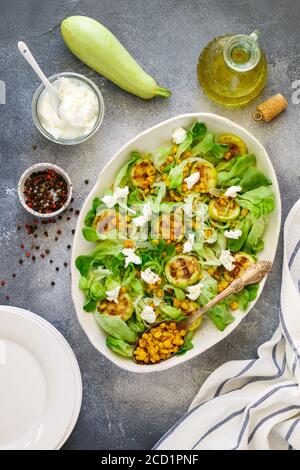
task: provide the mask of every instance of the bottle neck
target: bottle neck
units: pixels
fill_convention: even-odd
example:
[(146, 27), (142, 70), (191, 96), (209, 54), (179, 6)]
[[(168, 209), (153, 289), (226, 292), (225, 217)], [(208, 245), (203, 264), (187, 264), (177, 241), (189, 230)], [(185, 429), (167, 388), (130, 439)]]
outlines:
[(251, 35), (235, 35), (226, 41), (223, 52), (225, 62), (230, 69), (237, 72), (246, 72), (251, 70), (256, 67), (260, 60), (261, 56), (261, 51), (259, 46), (257, 42), (258, 35), (258, 31), (254, 31)]

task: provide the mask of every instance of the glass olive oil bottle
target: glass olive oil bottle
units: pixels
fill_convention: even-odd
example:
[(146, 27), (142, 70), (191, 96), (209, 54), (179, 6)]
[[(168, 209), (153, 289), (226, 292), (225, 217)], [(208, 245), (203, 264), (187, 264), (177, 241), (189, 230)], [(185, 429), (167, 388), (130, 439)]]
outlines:
[(237, 108), (246, 105), (256, 98), (265, 86), (268, 75), (267, 63), (265, 55), (258, 45), (258, 31), (255, 31), (249, 35), (228, 35), (216, 38), (205, 47), (200, 55), (197, 70), (199, 82), (206, 94), (214, 101), (226, 107)]

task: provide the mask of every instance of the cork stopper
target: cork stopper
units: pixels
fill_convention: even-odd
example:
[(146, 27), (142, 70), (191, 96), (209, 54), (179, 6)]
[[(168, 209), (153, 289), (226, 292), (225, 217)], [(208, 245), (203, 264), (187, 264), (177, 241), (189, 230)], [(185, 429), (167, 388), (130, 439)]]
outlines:
[(251, 115), (255, 121), (261, 121), (268, 122), (272, 120), (284, 110), (287, 108), (288, 102), (282, 94), (277, 94), (257, 106), (255, 112)]

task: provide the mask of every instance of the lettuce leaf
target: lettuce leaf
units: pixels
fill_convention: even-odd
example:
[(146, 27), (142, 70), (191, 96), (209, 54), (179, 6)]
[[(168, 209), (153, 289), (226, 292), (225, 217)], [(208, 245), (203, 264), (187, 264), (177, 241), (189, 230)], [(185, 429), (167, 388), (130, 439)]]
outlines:
[(194, 140), (198, 139), (204, 136), (207, 132), (207, 128), (205, 124), (200, 122), (195, 122), (191, 127), (188, 132), (192, 135), (193, 139)]
[(223, 331), (226, 327), (226, 326), (234, 321), (234, 317), (233, 316), (228, 309), (226, 305), (222, 302), (221, 302), (208, 311), (208, 313), (207, 313), (209, 317), (220, 331)]
[(165, 315), (161, 315), (167, 317), (168, 317), (174, 320), (179, 320), (183, 317), (181, 310), (178, 308), (163, 303), (159, 305), (159, 306), (160, 311)]
[(86, 241), (91, 242), (97, 242), (100, 238), (97, 232), (94, 228), (90, 227), (84, 227), (82, 230), (83, 237), (84, 237)]
[(175, 158), (178, 160), (182, 154), (184, 152), (190, 147), (193, 141), (193, 136), (189, 133), (187, 133), (187, 135), (185, 139), (178, 147)]
[(194, 331), (189, 331), (186, 335), (184, 341), (184, 343), (180, 349), (176, 354), (176, 355), (180, 355), (184, 354), (188, 351), (192, 349), (193, 349), (193, 345), (192, 340), (194, 333)]
[(162, 147), (158, 148), (152, 156), (152, 160), (154, 165), (156, 168), (156, 169), (160, 171), (161, 166), (165, 163), (169, 155), (170, 155), (172, 146), (167, 146), (169, 147)]
[(118, 316), (112, 316), (100, 314), (99, 312), (94, 312), (95, 319), (100, 327), (107, 333), (114, 338), (126, 341), (130, 343), (134, 343), (137, 339), (137, 334), (130, 329), (124, 320), (123, 320)]
[(118, 354), (125, 357), (132, 357), (134, 346), (129, 344), (125, 341), (121, 339), (117, 339), (111, 336), (108, 336), (106, 341), (106, 345), (113, 351)]
[(137, 160), (141, 158), (141, 154), (136, 151), (132, 151), (134, 152), (131, 152), (130, 158), (127, 163), (124, 164), (119, 171), (116, 176), (114, 181), (114, 185), (113, 189), (115, 190), (118, 187), (124, 187), (126, 184), (128, 180), (129, 172), (130, 168)]
[(237, 252), (241, 250), (247, 239), (252, 224), (249, 218), (246, 218), (240, 221), (239, 221), (235, 227), (236, 231), (237, 229), (242, 230), (242, 234), (240, 238), (238, 239), (227, 239), (227, 248), (232, 252)]
[(192, 156), (203, 155), (209, 156), (212, 164), (216, 164), (220, 160), (223, 158), (224, 154), (228, 149), (228, 145), (215, 143), (215, 136), (211, 133), (207, 133), (199, 143), (195, 145), (192, 149)]
[(265, 217), (261, 217), (257, 219), (253, 219), (252, 227), (251, 227), (245, 246), (245, 250), (254, 252), (261, 251), (264, 247), (264, 243), (262, 239), (263, 234), (265, 229)]
[(242, 188), (243, 191), (246, 191), (251, 190), (257, 188), (261, 186), (266, 186), (271, 184), (271, 183), (270, 179), (266, 177), (263, 173), (255, 168), (251, 167), (249, 167), (241, 179), (240, 183), (239, 183)]
[(98, 208), (102, 203), (100, 198), (97, 197), (93, 199), (92, 206), (91, 208), (86, 215), (84, 220), (84, 224), (89, 227), (90, 226), (91, 226), (96, 216), (97, 210)]
[(218, 185), (228, 187), (234, 185), (239, 184), (244, 175), (248, 168), (256, 164), (256, 158), (254, 154), (246, 154), (236, 159), (233, 166), (229, 167), (229, 171), (218, 171)]
[(275, 202), (273, 193), (272, 189), (268, 186), (261, 186), (261, 187), (251, 190), (239, 195), (237, 201), (239, 204), (241, 206), (248, 209), (255, 218), (258, 218), (263, 215), (266, 215), (273, 211), (275, 207)]

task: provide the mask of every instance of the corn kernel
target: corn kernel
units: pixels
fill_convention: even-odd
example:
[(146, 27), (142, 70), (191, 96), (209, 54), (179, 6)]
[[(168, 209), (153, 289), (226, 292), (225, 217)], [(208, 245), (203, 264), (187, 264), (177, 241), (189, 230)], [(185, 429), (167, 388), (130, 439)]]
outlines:
[(154, 334), (154, 338), (158, 339), (162, 336), (162, 332), (160, 331), (156, 331)]

